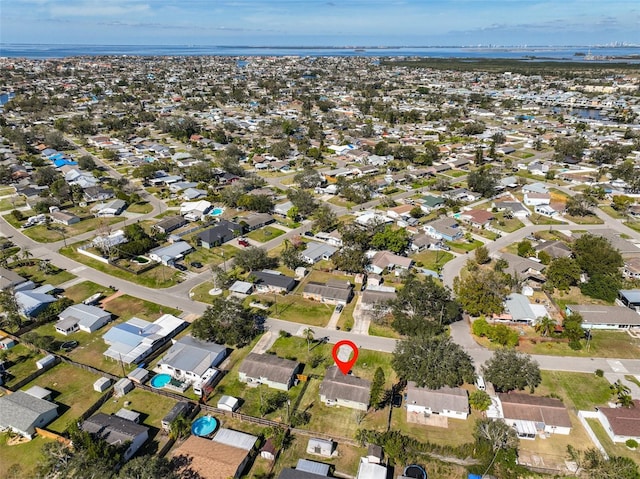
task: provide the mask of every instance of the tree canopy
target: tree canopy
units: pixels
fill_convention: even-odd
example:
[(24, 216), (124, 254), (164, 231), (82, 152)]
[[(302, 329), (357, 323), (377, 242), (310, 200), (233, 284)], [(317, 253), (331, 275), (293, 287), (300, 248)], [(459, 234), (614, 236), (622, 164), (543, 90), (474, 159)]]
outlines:
[(493, 357), (488, 360), (482, 367), (482, 373), (485, 379), (491, 382), (497, 391), (504, 392), (508, 392), (514, 390), (523, 390), (527, 386), (532, 393), (541, 381), (540, 369), (537, 362), (532, 360), (530, 356), (518, 352), (512, 349), (502, 349), (494, 352)]
[(205, 311), (202, 316), (194, 321), (192, 326), (193, 336), (202, 340), (241, 347), (249, 343), (261, 330), (258, 323), (258, 317), (249, 309), (245, 307), (240, 299), (231, 297), (227, 299), (216, 297), (211, 305)]
[(471, 358), (460, 346), (456, 344), (448, 337), (418, 337), (397, 342), (392, 361), (392, 366), (400, 378), (409, 381), (413, 381), (420, 387), (426, 387), (436, 389), (446, 386), (453, 387), (459, 386), (466, 382), (471, 384), (475, 378), (475, 369)]
[(278, 259), (268, 256), (267, 251), (262, 248), (253, 246), (244, 249), (237, 252), (234, 258), (234, 264), (245, 271), (252, 271), (272, 268), (278, 265)]
[(496, 191), (498, 176), (493, 170), (491, 166), (487, 165), (479, 168), (469, 173), (467, 180), (468, 185), (470, 190), (479, 193), (483, 196), (488, 198), (493, 196)]
[(588, 275), (588, 281), (580, 286), (584, 294), (594, 298), (602, 299), (610, 302), (614, 301), (621, 286), (622, 275), (619, 269), (624, 263), (620, 252), (612, 246), (608, 239), (590, 234), (584, 234), (573, 243), (573, 250), (576, 261), (582, 271)]
[(480, 268), (472, 274), (467, 274), (461, 278), (457, 276), (454, 280), (454, 290), (459, 301), (465, 311), (474, 316), (494, 314), (498, 314), (502, 312), (504, 308), (503, 302), (509, 292), (508, 282), (503, 274), (487, 268)]
[(388, 250), (397, 253), (401, 253), (409, 246), (409, 235), (405, 229), (401, 228), (395, 228), (390, 225), (386, 225), (382, 230), (375, 233), (371, 240), (371, 246), (376, 249), (381, 250)]
[(451, 291), (436, 283), (431, 277), (427, 277), (422, 280), (412, 274), (406, 280), (403, 288), (399, 289), (396, 299), (391, 302), (394, 320), (391, 326), (402, 334), (413, 336), (424, 333), (437, 332), (444, 326), (460, 319), (461, 311), (459, 303), (451, 298)]

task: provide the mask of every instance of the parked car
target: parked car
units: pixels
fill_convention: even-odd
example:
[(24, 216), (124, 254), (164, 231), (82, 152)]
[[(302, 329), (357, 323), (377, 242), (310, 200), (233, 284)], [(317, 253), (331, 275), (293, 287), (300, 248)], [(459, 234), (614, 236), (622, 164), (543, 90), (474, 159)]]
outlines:
[(303, 233), (305, 234), (303, 235), (310, 237), (314, 237), (314, 235), (311, 231), (307, 231)]
[(343, 305), (342, 304), (338, 304), (335, 309), (338, 313), (342, 312), (343, 308)]
[(204, 265), (200, 262), (196, 261), (192, 262), (191, 261), (190, 265), (195, 268), (202, 268), (203, 266)]
[(250, 243), (245, 239), (239, 239), (238, 242), (239, 245), (243, 247), (249, 247), (250, 245)]
[(174, 263), (174, 267), (180, 271), (187, 271), (187, 267), (185, 265), (178, 263)]

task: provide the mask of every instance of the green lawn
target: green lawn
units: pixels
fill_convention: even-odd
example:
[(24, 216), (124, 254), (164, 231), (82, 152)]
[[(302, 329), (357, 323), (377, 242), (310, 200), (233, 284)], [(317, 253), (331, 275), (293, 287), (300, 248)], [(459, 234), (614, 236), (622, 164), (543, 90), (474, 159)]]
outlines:
[(587, 357), (600, 357), (630, 359), (640, 359), (640, 340), (633, 338), (623, 331), (608, 331), (596, 330), (592, 332), (592, 338), (589, 342), (588, 349), (586, 340), (581, 340), (582, 349), (576, 351), (569, 348), (568, 344), (563, 342), (551, 343), (539, 343), (535, 344), (525, 343), (521, 343), (518, 349), (529, 354), (555, 355), (562, 356)]
[(149, 213), (153, 210), (153, 206), (148, 202), (138, 202), (140, 203), (135, 203), (129, 206), (126, 211), (130, 213), (148, 214)]
[(428, 250), (417, 253), (410, 256), (416, 263), (416, 265), (435, 271), (440, 271), (444, 264), (456, 257), (451, 253), (446, 251), (438, 250), (433, 251), (431, 250)]
[(602, 224), (605, 222), (595, 215), (578, 216), (574, 216), (567, 214), (563, 214), (564, 218), (577, 224)]
[(68, 364), (61, 363), (37, 378), (22, 389), (26, 389), (32, 386), (37, 385), (53, 392), (52, 398), (58, 406), (59, 417), (47, 426), (49, 430), (59, 433), (63, 433), (71, 423), (75, 421), (100, 397), (101, 393), (94, 391), (93, 384), (100, 376)]
[(271, 226), (265, 226), (265, 227), (255, 230), (247, 234), (246, 236), (251, 239), (259, 242), (264, 243), (286, 233), (282, 230)]
[(91, 231), (95, 231), (100, 227), (104, 225), (111, 225), (117, 223), (122, 222), (124, 218), (112, 217), (114, 218), (91, 218), (85, 219), (71, 226), (59, 225), (55, 225), (56, 229), (50, 228), (44, 225), (39, 225), (28, 228), (23, 231), (24, 234), (35, 241), (43, 243), (57, 242), (63, 240), (65, 236), (68, 238)]
[(239, 250), (235, 247), (229, 244), (225, 244), (211, 249), (207, 249), (202, 247), (197, 247), (195, 251), (188, 254), (185, 263), (190, 269), (198, 272), (203, 270), (191, 267), (190, 262), (199, 262), (203, 264), (203, 268), (209, 265), (220, 265), (223, 261), (227, 261), (235, 256)]
[(36, 371), (36, 361), (45, 355), (30, 349), (24, 345), (20, 343), (7, 351), (7, 355), (5, 360), (9, 366), (7, 370), (10, 376), (5, 379), (5, 386), (10, 388), (12, 386)]
[[(213, 281), (205, 281), (192, 289), (189, 294), (192, 300), (210, 304), (215, 296), (210, 295), (209, 291), (215, 287)], [(226, 289), (223, 294), (227, 292)]]
[(616, 210), (612, 207), (608, 205), (600, 205), (599, 208), (604, 212), (610, 216), (617, 219), (625, 219), (626, 215)]
[(334, 309), (334, 306), (321, 303), (316, 301), (305, 299), (300, 296), (294, 295), (285, 295), (262, 294), (250, 296), (250, 300), (259, 300), (264, 304), (271, 304), (268, 311), (268, 315), (279, 319), (296, 322), (313, 326), (325, 326), (329, 320)]
[(494, 214), (495, 219), (491, 222), (491, 226), (500, 230), (510, 233), (515, 231), (525, 226), (520, 220), (514, 217), (510, 218), (505, 218), (503, 213), (499, 212)]
[(177, 316), (181, 315), (181, 311), (138, 298), (130, 296), (125, 294), (114, 299), (105, 304), (104, 309), (115, 315), (120, 319), (127, 320), (135, 316), (149, 321), (153, 321), (164, 314), (171, 314)]
[(16, 196), (11, 198), (4, 198), (0, 200), (0, 211), (12, 210), (24, 206), (26, 202), (23, 196)]
[(60, 249), (60, 253), (78, 262), (86, 265), (92, 268), (110, 275), (148, 287), (155, 288), (165, 288), (173, 286), (181, 281), (183, 276), (180, 272), (172, 268), (163, 265), (159, 265), (148, 271), (138, 275), (101, 262), (88, 257), (77, 252), (75, 248), (82, 243), (77, 243)]
[(10, 469), (18, 471), (16, 478), (31, 478), (38, 477), (36, 473), (37, 468), (42, 458), (42, 449), (44, 445), (53, 441), (53, 439), (47, 439), (37, 435), (33, 440), (21, 444), (9, 446), (7, 444), (8, 434), (3, 432), (0, 436), (0, 477), (9, 478), (8, 474)]
[(65, 289), (65, 296), (77, 303), (81, 302), (99, 292), (104, 294), (105, 297), (114, 293), (115, 291), (107, 287), (88, 281), (83, 281), (83, 282), (76, 284)]
[(562, 221), (561, 221), (542, 215), (534, 213), (529, 216), (529, 220), (535, 225), (563, 225), (567, 223)]
[(611, 398), (610, 383), (604, 378), (597, 377), (596, 374), (541, 370), (542, 379), (542, 383), (536, 390), (536, 395), (548, 395), (552, 394), (561, 398), (567, 407), (579, 410), (592, 410), (596, 406), (606, 405), (607, 401)]
[[(25, 222), (25, 220), (21, 221), (17, 221), (11, 214), (7, 214), (3, 215), (3, 217), (7, 222), (17, 229), (21, 229), (22, 226)], [(30, 210), (21, 210), (22, 215), (25, 219), (36, 214), (33, 210), (29, 209)]]
[(411, 423), (407, 422), (407, 411), (403, 406), (402, 408), (393, 408), (391, 428), (424, 442), (426, 441), (437, 444), (457, 446), (473, 442), (473, 433), (476, 419), (480, 417), (478, 413), (474, 411), (466, 420), (448, 418), (448, 428)]
[(483, 244), (481, 241), (475, 239), (471, 242), (463, 239), (455, 242), (451, 241), (447, 241), (446, 244), (454, 251), (463, 254), (473, 250)]
[(66, 270), (60, 269), (52, 265), (49, 265), (46, 271), (41, 270), (37, 264), (34, 265), (20, 266), (14, 269), (15, 272), (24, 277), (38, 284), (50, 284), (56, 286), (71, 280), (75, 278), (76, 276)]
[(392, 328), (388, 326), (374, 324), (372, 321), (369, 328), (369, 335), (376, 336), (392, 338), (396, 339), (401, 338), (400, 334)]

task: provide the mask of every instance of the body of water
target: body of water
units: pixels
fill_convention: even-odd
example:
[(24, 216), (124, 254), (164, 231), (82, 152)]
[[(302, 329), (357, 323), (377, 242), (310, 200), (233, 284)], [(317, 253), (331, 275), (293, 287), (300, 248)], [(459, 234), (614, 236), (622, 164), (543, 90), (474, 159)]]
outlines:
[(478, 48), (464, 47), (346, 47), (342, 48), (320, 47), (265, 47), (186, 45), (48, 45), (22, 44), (0, 44), (0, 56), (40, 59), (83, 56), (118, 55), (145, 56), (198, 56), (202, 55), (221, 56), (360, 56), (377, 57), (404, 57), (463, 58), (491, 58), (528, 59), (532, 57), (539, 59), (588, 61), (589, 55), (596, 58), (607, 57), (636, 57), (633, 61), (640, 62), (640, 47), (599, 48), (579, 47)]

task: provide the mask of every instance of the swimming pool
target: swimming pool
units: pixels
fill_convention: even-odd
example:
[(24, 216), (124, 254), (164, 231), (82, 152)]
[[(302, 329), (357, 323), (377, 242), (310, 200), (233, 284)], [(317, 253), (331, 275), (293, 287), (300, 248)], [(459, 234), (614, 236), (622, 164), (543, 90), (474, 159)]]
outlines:
[(171, 376), (168, 374), (157, 374), (151, 379), (150, 383), (152, 387), (157, 388), (162, 388), (168, 384), (171, 380)]
[(223, 214), (224, 210), (224, 208), (219, 207), (215, 207), (210, 213), (211, 216), (219, 216)]
[(218, 426), (218, 420), (211, 416), (202, 416), (194, 421), (192, 425), (191, 430), (192, 434), (199, 436), (207, 436), (216, 430)]

